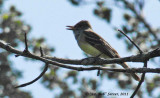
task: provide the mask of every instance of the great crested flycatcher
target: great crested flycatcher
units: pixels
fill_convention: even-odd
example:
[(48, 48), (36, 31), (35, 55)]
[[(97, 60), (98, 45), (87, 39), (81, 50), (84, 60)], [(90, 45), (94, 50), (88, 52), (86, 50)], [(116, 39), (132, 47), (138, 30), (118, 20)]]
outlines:
[[(76, 24), (77, 25), (71, 26), (67, 26), (68, 28), (66, 29), (70, 30), (74, 30), (73, 31), (75, 38), (76, 39), (79, 46), (84, 52), (92, 56), (98, 56), (98, 54), (100, 58), (106, 58), (104, 59), (111, 58), (120, 58), (120, 57), (116, 50), (112, 48), (108, 42), (103, 39), (103, 38), (93, 31), (91, 26), (88, 21), (84, 20), (81, 21)], [(135, 80), (139, 81), (140, 79), (135, 73), (131, 73), (131, 74)], [(120, 63), (121, 66), (125, 68), (129, 68), (129, 66), (124, 62), (125, 63)]]

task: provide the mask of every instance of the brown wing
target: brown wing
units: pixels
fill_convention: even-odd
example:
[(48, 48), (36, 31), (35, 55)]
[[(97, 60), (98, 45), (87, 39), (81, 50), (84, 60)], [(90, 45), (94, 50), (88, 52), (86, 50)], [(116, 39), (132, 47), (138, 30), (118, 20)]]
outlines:
[(85, 35), (85, 40), (91, 45), (100, 51), (104, 54), (110, 57), (111, 58), (115, 58), (119, 57), (119, 56), (116, 50), (115, 50), (110, 46), (108, 42), (107, 42), (101, 37), (97, 34), (92, 31), (84, 31), (84, 33), (86, 36)]

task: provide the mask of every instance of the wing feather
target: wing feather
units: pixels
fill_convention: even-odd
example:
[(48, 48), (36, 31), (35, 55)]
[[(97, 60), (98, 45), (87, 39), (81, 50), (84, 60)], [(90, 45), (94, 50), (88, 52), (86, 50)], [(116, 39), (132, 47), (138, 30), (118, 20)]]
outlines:
[(85, 37), (85, 41), (86, 41), (91, 45), (100, 51), (104, 54), (110, 57), (110, 58), (114, 58), (119, 57), (119, 56), (116, 50), (115, 50), (110, 46), (108, 42), (107, 42), (101, 37), (99, 35), (92, 31), (84, 31), (84, 33), (86, 36)]

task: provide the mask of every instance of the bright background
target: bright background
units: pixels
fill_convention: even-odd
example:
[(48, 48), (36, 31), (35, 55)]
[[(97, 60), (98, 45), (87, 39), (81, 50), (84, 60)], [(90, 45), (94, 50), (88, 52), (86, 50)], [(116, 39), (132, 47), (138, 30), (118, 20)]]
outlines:
[[(127, 52), (124, 44), (123, 41), (119, 40), (115, 37), (116, 31), (112, 30), (111, 26), (109, 25), (104, 21), (93, 15), (93, 9), (97, 6), (92, 3), (88, 5), (84, 5), (79, 7), (74, 6), (71, 4), (66, 0), (7, 0), (4, 6), (7, 11), (10, 5), (15, 5), (17, 9), (23, 13), (22, 19), (32, 27), (32, 30), (30, 34), (30, 37), (34, 37), (36, 38), (40, 37), (44, 37), (48, 40), (45, 42), (51, 46), (55, 47), (56, 50), (53, 56), (65, 58), (63, 57), (67, 57), (71, 59), (80, 59), (84, 57), (83, 53), (78, 46), (76, 42), (72, 32), (67, 30), (66, 29), (66, 25), (73, 25), (80, 21), (81, 20), (88, 20), (91, 24), (95, 32), (96, 32), (100, 35), (112, 45), (112, 47), (116, 49), (122, 57), (131, 55), (132, 54)], [(23, 71), (23, 78), (22, 78), (18, 80), (19, 84), (25, 83), (33, 79), (39, 75), (41, 71), (39, 70), (42, 68), (43, 64), (38, 61), (33, 63), (33, 62), (24, 60), (22, 56), (17, 58), (11, 57), (12, 60), (14, 60), (13, 66), (22, 71)], [(158, 4), (156, 0), (152, 0), (152, 2), (148, 0), (145, 6), (144, 14), (148, 22), (152, 23), (153, 26), (159, 26), (160, 21), (159, 20), (160, 13), (156, 13), (160, 11), (160, 7), (159, 2)], [(23, 90), (31, 92), (34, 98), (51, 98), (56, 93), (58, 93), (58, 91), (53, 92), (47, 89), (42, 85), (41, 86), (40, 80), (35, 83), (26, 87), (22, 88)], [(122, 10), (118, 8), (114, 8), (112, 20), (112, 25), (118, 26), (120, 30), (121, 29), (119, 25), (123, 23), (123, 19), (121, 17)], [(108, 87), (110, 91), (114, 91), (114, 87), (112, 84), (116, 83), (113, 81), (109, 81), (108, 80), (107, 85), (112, 85), (112, 88)], [(105, 91), (104, 92), (109, 90), (105, 88), (101, 88)], [(107, 5), (113, 8), (113, 7), (111, 3)], [(94, 77), (95, 77), (96, 73), (92, 72)], [(86, 74), (90, 72), (82, 72)], [(149, 13), (152, 12), (152, 14)], [(105, 87), (107, 86), (102, 86)]]

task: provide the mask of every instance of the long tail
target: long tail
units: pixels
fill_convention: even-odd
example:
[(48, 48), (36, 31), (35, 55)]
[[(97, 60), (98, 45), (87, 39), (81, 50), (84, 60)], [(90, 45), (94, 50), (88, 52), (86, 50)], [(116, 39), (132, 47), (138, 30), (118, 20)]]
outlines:
[[(133, 73), (131, 73), (132, 76), (135, 80), (140, 81), (140, 79), (137, 74)], [(129, 68), (129, 66), (124, 62), (125, 63), (121, 63), (122, 67), (125, 68)]]

